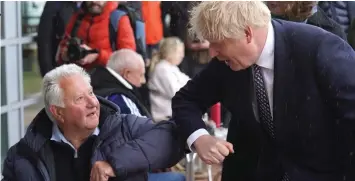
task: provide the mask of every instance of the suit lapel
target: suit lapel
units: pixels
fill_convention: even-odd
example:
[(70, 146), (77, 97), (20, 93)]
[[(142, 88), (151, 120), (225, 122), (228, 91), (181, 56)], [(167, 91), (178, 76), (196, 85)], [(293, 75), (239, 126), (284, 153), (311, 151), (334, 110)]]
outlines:
[(284, 131), (281, 127), (282, 123), (286, 121), (286, 118), (288, 114), (288, 105), (289, 100), (292, 95), (293, 84), (292, 86), (294, 75), (294, 66), (292, 65), (292, 61), (288, 47), (290, 46), (286, 36), (287, 36), (283, 26), (282, 25), (283, 21), (277, 21), (273, 20), (272, 23), (274, 28), (275, 38), (274, 63), (274, 76), (273, 99), (273, 117), (275, 125), (276, 133), (276, 139), (278, 140), (283, 137), (281, 136)]

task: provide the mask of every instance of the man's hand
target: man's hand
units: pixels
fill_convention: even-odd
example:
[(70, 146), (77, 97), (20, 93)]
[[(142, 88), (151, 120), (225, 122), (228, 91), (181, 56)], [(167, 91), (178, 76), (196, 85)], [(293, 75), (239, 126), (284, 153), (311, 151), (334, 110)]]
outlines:
[(96, 161), (91, 170), (90, 179), (90, 181), (109, 181), (107, 180), (111, 177), (116, 177), (112, 168), (107, 162), (103, 161)]
[[(98, 53), (91, 53), (89, 54), (79, 61), (79, 64), (84, 65), (89, 64), (95, 61), (98, 57)], [(91, 50), (93, 49), (85, 44), (82, 44), (81, 47), (87, 50)]]
[(65, 62), (69, 61), (68, 60), (68, 59), (67, 55), (68, 51), (67, 47), (63, 47), (62, 52), (60, 52), (60, 49), (58, 49), (56, 57), (56, 61), (58, 62), (59, 58), (57, 57), (62, 56), (60, 58)]
[(210, 135), (204, 135), (197, 138), (197, 139), (193, 144), (194, 147), (197, 153), (202, 160), (203, 161), (207, 164), (218, 164), (222, 163), (226, 156), (227, 156), (231, 153), (234, 153), (233, 146), (232, 144), (226, 141), (222, 140)]

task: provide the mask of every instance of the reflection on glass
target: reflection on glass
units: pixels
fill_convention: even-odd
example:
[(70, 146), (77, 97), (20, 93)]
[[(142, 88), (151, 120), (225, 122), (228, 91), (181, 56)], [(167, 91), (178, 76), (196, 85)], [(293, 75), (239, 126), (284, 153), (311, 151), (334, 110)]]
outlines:
[(0, 51), (1, 57), (1, 106), (5, 105), (7, 100), (6, 99), (6, 86), (5, 82), (6, 78), (5, 75), (6, 77), (5, 70), (5, 48), (3, 47), (1, 47), (1, 53)]
[(37, 48), (37, 44), (34, 42), (31, 43), (22, 45), (23, 57), (23, 78), (24, 98), (25, 98), (29, 97), (34, 94), (40, 92), (41, 82), (42, 78), (41, 78), (38, 65)]
[(22, 34), (24, 35), (38, 32), (37, 28), (40, 20), (40, 17), (44, 8), (45, 2), (46, 1), (28, 1), (24, 2), (21, 2), (22, 16)]
[(26, 130), (28, 126), (39, 112), (44, 108), (44, 101), (43, 103), (42, 98), (40, 98), (40, 99), (37, 103), (27, 107), (24, 110), (24, 120), (25, 130)]
[(7, 121), (7, 114), (2, 114), (1, 117), (0, 123), (1, 135), (0, 142), (1, 146), (0, 155), (1, 164), (1, 168), (3, 168), (3, 162), (5, 158), (8, 148), (8, 138)]

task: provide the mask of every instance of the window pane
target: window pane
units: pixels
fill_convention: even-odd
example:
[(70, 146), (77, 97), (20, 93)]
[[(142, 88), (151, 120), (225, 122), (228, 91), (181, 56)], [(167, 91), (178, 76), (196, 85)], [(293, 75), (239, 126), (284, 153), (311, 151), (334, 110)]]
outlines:
[(42, 78), (41, 78), (38, 65), (37, 50), (37, 44), (34, 42), (31, 43), (22, 45), (23, 57), (23, 79), (24, 97), (25, 99), (36, 93), (40, 92)]
[(3, 31), (4, 33), (4, 26), (2, 25), (4, 16), (3, 13), (3, 6), (4, 2), (2, 1), (1, 0), (0, 7), (1, 5), (0, 9), (1, 13), (0, 11), (1, 16), (0, 23), (1, 30), (0, 28), (1, 34), (1, 39), (3, 39), (4, 35)]
[(28, 126), (39, 112), (44, 108), (43, 98), (40, 98), (36, 104), (29, 106), (24, 109), (24, 122), (25, 130), (26, 130)]
[(7, 152), (8, 148), (8, 141), (7, 118), (7, 114), (2, 114), (1, 117), (0, 124), (1, 138), (0, 142), (1, 146), (0, 154), (1, 160), (0, 158), (1, 164), (1, 168), (3, 168), (3, 162)]
[(5, 75), (6, 77), (5, 70), (5, 48), (3, 47), (1, 47), (1, 53), (0, 51), (1, 57), (1, 106), (5, 105), (7, 100), (6, 99), (6, 86), (5, 82), (6, 78)]
[(25, 2), (21, 2), (22, 16), (22, 32), (23, 36), (27, 34), (34, 33), (38, 32), (37, 29), (40, 19), (45, 3), (45, 1), (27, 1)]

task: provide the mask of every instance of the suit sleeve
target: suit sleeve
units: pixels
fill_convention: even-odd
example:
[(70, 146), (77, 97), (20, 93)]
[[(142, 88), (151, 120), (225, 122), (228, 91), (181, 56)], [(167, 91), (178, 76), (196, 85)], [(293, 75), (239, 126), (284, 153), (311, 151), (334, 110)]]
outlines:
[[(344, 141), (347, 146), (346, 148), (341, 148), (343, 151), (355, 152), (355, 73), (354, 69), (355, 65), (355, 52), (349, 45), (349, 44), (332, 34), (327, 34), (323, 36), (318, 48), (318, 53), (315, 65), (316, 65), (317, 81), (319, 85), (321, 93), (323, 94), (325, 102), (332, 111), (335, 117), (337, 126), (340, 129), (341, 137), (338, 141)], [(352, 168), (352, 174), (355, 174), (355, 168)]]
[(172, 104), (173, 118), (176, 122), (179, 129), (180, 134), (182, 135), (182, 139), (186, 141), (189, 136), (196, 131), (202, 128), (206, 128), (206, 126), (202, 119), (202, 115), (206, 112), (207, 109), (216, 103), (221, 100), (223, 93), (223, 87), (224, 81), (222, 74), (227, 70), (226, 65), (222, 62), (220, 62), (215, 59), (210, 62), (207, 67), (191, 80), (181, 89), (176, 93), (172, 100)]
[(171, 121), (163, 121), (155, 124), (151, 119), (140, 117), (133, 115), (127, 115), (122, 118), (131, 134), (133, 139), (117, 147), (113, 147), (105, 154), (108, 161), (114, 170), (117, 176), (122, 180), (128, 176), (133, 175), (136, 173), (147, 172), (151, 170), (168, 168), (176, 164), (182, 158), (184, 151), (180, 145), (181, 141), (179, 140), (175, 131), (175, 124)]

